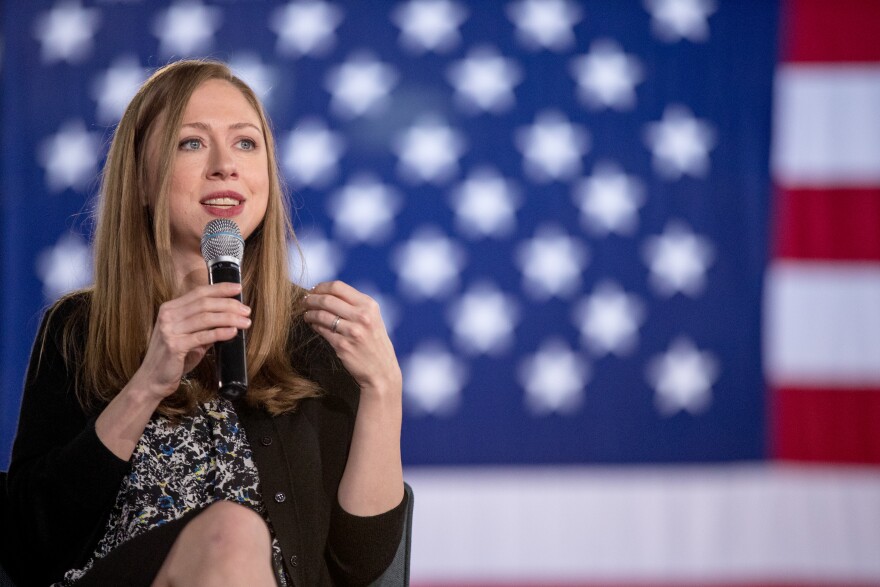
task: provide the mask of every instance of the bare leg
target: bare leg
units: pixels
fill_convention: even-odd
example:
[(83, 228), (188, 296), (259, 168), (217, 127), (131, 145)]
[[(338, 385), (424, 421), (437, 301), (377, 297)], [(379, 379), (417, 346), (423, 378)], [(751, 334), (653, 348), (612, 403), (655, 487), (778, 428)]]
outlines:
[(243, 506), (225, 501), (221, 501), (213, 504), (187, 524), (176, 540), (151, 587), (236, 587), (272, 587), (276, 584), (271, 563), (271, 538), (267, 525), (258, 513)]

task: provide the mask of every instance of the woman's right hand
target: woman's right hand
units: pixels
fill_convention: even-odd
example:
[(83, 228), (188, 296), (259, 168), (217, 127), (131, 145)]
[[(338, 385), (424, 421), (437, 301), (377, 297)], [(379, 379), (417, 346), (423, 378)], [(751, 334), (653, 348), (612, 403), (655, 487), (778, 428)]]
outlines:
[(231, 296), (241, 293), (241, 285), (233, 283), (220, 283), (197, 287), (185, 294), (161, 305), (143, 362), (133, 379), (158, 402), (170, 395), (178, 388), (181, 378), (198, 364), (213, 343), (233, 338), (239, 329), (246, 329), (251, 325), (250, 308)]

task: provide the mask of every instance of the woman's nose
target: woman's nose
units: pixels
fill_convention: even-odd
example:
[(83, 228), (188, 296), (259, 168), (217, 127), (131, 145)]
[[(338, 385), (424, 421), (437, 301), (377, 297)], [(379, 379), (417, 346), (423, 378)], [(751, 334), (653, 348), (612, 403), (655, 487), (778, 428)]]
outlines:
[(237, 175), (237, 170), (235, 160), (230, 149), (223, 147), (216, 147), (212, 150), (209, 165), (209, 177), (224, 179), (228, 177)]

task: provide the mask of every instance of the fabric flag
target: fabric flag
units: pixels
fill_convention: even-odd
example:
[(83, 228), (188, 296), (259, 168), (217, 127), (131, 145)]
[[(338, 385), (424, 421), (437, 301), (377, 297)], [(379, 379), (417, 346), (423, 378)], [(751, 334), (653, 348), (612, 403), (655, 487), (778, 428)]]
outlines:
[(404, 461), (415, 499), (412, 581), (419, 586), (728, 585), (880, 585), (880, 69), (880, 3), (869, 0), (490, 0), (301, 0), (256, 2), (245, 0), (35, 0), (3, 4), (0, 240), (3, 254), (0, 353), (0, 469), (7, 466), (24, 370), (41, 310), (64, 292), (90, 283), (90, 216), (107, 141), (127, 101), (152, 69), (181, 56), (222, 58), (260, 94), (274, 123), (279, 159), (294, 202), (294, 222), (306, 263), (292, 246), (291, 278), (307, 285), (340, 277), (378, 299), (404, 371)]

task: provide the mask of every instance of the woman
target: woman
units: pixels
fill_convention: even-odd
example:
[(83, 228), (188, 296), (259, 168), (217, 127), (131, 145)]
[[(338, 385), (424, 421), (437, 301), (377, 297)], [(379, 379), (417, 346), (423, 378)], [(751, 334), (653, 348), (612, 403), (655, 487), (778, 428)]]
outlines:
[[(23, 552), (39, 552), (40, 567), (27, 569), (36, 585), (294, 585), (365, 584), (378, 576), (394, 556), (405, 508), (400, 455), (401, 373), (375, 302), (342, 282), (324, 283), (307, 292), (288, 282), (287, 243), (293, 236), (279, 181), (272, 134), (258, 98), (223, 63), (182, 60), (158, 70), (135, 95), (116, 129), (104, 171), (95, 246), (95, 286), (60, 299), (46, 314), (31, 357), (8, 480), (13, 516)], [(199, 245), (205, 223), (216, 217), (233, 218), (246, 239), (242, 284), (209, 284)], [(250, 388), (244, 401), (232, 403), (217, 396), (211, 355), (214, 342), (231, 339), (239, 329), (247, 329)]]

